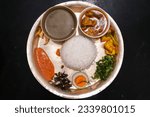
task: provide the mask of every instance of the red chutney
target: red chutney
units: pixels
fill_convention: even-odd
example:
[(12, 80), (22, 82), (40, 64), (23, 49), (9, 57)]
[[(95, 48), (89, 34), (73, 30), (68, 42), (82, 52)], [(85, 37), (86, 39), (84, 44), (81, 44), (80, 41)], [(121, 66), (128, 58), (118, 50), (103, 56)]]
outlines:
[(53, 78), (55, 72), (54, 71), (54, 65), (53, 64), (46, 53), (42, 48), (35, 48), (34, 54), (35, 56), (35, 58), (37, 65), (38, 66), (40, 71), (43, 76), (47, 81), (51, 81)]

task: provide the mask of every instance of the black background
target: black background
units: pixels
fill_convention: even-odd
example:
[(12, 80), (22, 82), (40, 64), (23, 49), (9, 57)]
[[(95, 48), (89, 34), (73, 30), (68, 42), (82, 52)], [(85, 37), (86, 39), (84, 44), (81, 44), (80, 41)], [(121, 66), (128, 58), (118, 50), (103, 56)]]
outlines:
[[(0, 99), (64, 99), (54, 95), (43, 88), (36, 80), (32, 74), (29, 68), (26, 55), (26, 46), (28, 35), (32, 26), (37, 18), (48, 8), (58, 3), (68, 1), (66, 0), (5, 0), (0, 3)], [(97, 0), (96, 4), (108, 12), (114, 19), (117, 23), (121, 30), (124, 40), (125, 48), (124, 59), (122, 67), (118, 75), (114, 81), (110, 86), (100, 93), (92, 97), (85, 99), (150, 99), (150, 29), (150, 5), (147, 0)]]

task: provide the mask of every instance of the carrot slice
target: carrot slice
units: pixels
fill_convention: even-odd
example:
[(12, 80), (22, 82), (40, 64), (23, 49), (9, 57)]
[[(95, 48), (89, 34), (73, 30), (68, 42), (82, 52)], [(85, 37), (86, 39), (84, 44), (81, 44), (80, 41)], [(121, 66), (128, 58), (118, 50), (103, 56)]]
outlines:
[(46, 53), (42, 48), (35, 48), (35, 58), (37, 63), (37, 67), (38, 66), (40, 71), (43, 76), (47, 81), (51, 81), (53, 79), (54, 73), (54, 65), (53, 64)]

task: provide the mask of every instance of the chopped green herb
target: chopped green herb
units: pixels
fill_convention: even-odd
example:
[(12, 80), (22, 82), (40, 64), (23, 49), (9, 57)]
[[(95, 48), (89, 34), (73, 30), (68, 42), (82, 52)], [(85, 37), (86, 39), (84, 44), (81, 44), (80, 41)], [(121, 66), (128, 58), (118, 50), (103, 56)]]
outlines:
[(114, 56), (107, 55), (105, 56), (100, 60), (97, 62), (95, 63), (97, 64), (95, 73), (93, 78), (96, 79), (106, 80), (112, 71), (113, 71), (114, 67), (115, 60)]

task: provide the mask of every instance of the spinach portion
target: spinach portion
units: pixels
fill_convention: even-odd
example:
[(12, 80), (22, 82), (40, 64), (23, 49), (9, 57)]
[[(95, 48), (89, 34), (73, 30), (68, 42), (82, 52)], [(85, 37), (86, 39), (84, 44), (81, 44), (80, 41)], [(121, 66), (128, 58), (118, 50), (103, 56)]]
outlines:
[(106, 80), (112, 71), (113, 71), (115, 62), (115, 57), (113, 56), (107, 55), (105, 56), (100, 60), (97, 62), (96, 63), (97, 67), (96, 65), (96, 70), (93, 78), (96, 79)]

